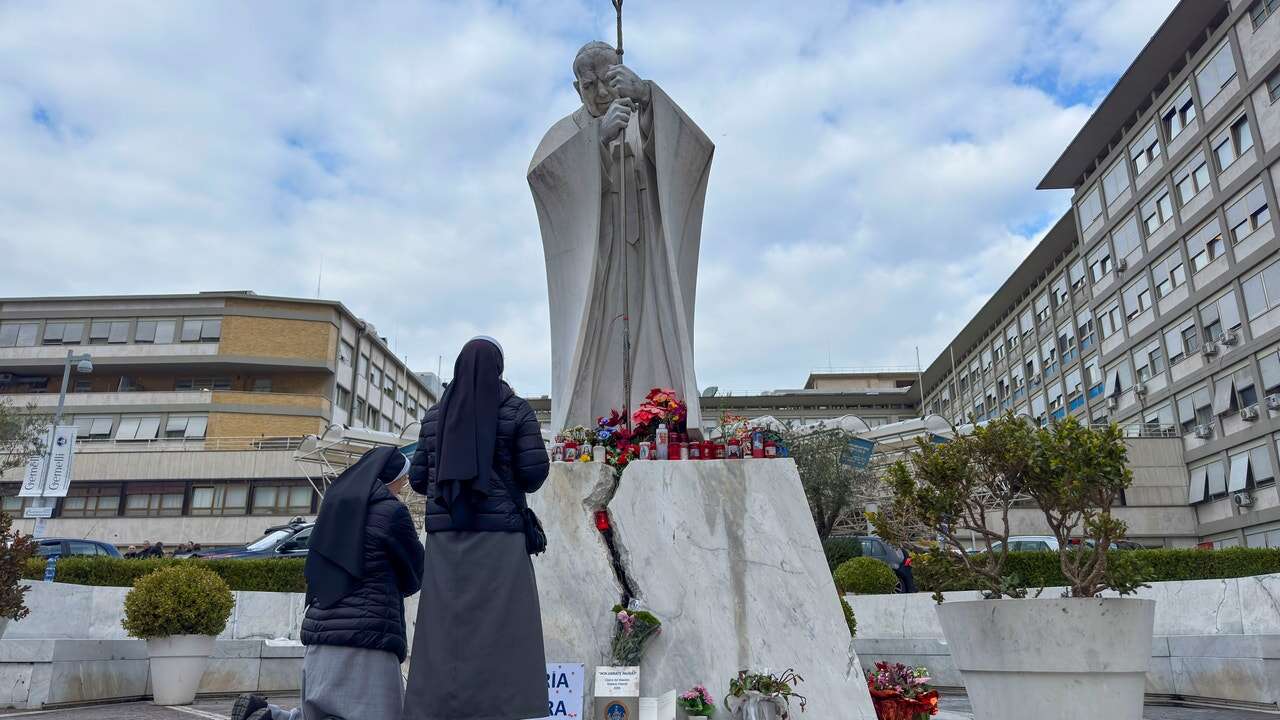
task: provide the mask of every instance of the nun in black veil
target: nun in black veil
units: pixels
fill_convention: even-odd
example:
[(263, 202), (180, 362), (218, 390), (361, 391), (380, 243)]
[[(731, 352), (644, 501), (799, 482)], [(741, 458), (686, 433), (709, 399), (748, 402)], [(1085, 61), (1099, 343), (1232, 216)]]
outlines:
[(533, 409), (503, 381), (504, 359), (498, 342), (482, 336), (467, 342), (456, 361), (453, 378), (439, 403), (426, 412), (410, 473), (411, 487), (426, 496), (426, 561), (402, 719), (407, 720), (522, 720), (547, 716), (544, 648), (538, 594), (530, 553), (542, 552), (545, 541), (536, 518), (526, 506), (525, 495), (539, 490), (549, 472), (549, 459)]

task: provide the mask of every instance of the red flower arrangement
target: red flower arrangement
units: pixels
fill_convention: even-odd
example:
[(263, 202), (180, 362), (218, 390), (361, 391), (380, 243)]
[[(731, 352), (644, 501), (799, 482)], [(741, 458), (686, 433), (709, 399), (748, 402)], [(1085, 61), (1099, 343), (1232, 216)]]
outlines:
[(867, 682), (878, 720), (925, 720), (938, 713), (939, 693), (928, 685), (930, 678), (925, 667), (912, 667), (899, 663), (876, 662), (874, 671), (867, 671)]
[(665, 424), (671, 432), (683, 432), (688, 413), (687, 404), (678, 399), (674, 390), (665, 388), (655, 388), (650, 391), (641, 405), (633, 414), (633, 436), (648, 440), (653, 438), (659, 424)]

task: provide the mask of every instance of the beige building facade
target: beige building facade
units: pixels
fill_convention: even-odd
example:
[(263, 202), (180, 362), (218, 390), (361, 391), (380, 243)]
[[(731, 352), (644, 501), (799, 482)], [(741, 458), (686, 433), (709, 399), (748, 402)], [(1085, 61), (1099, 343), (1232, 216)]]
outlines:
[[(50, 415), (56, 408), (67, 351), (92, 355), (93, 372), (70, 374), (63, 423), (78, 426), (78, 448), (69, 495), (57, 503), (48, 534), (106, 540), (122, 546), (149, 541), (230, 544), (258, 538), (265, 527), (315, 512), (319, 497), (294, 455), (305, 439), (344, 425), (384, 435), (389, 443), (412, 433), (422, 412), (436, 401), (436, 391), (398, 359), (374, 328), (336, 301), (258, 296), (250, 292), (214, 292), (185, 295), (0, 299), (0, 401)], [(32, 500), (17, 497), (18, 470), (0, 482), (3, 509), (19, 517)]]

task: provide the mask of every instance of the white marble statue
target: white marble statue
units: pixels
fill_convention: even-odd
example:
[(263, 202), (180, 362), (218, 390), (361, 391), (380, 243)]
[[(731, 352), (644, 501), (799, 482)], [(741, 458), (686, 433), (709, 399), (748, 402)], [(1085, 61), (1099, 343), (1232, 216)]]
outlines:
[[(552, 429), (578, 424), (593, 426), (597, 417), (623, 406), (623, 286), (628, 289), (633, 383), (631, 405), (633, 411), (652, 387), (670, 387), (689, 404), (688, 428), (701, 428), (693, 349), (694, 302), (703, 207), (714, 144), (657, 85), (618, 63), (614, 48), (600, 41), (585, 45), (573, 60), (574, 84), (584, 105), (552, 126), (538, 146), (527, 175), (537, 208), (547, 267), (552, 339)], [(619, 183), (617, 139), (625, 137), (626, 175)], [(625, 232), (618, 221), (619, 184), (625, 186)], [(625, 278), (621, 253), (627, 253)]]

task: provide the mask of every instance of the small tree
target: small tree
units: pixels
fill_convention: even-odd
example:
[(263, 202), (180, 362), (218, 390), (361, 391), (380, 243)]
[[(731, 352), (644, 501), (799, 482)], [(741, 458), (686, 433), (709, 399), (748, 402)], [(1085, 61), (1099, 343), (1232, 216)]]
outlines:
[(29, 610), (25, 605), (25, 595), (31, 587), (23, 583), (23, 573), (27, 560), (35, 555), (35, 545), (30, 537), (12, 531), (12, 518), (7, 514), (0, 511), (0, 618), (17, 621), (29, 615)]
[[(943, 548), (940, 554), (946, 573), (962, 577), (990, 597), (1025, 597), (1026, 592), (1019, 578), (1006, 576), (1004, 568), (1008, 552), (1009, 513), (1016, 500), (1021, 497), (1035, 458), (1036, 429), (1010, 413), (964, 435), (957, 431), (954, 438), (944, 444), (918, 439), (916, 450), (890, 467), (886, 477), (893, 495), (886, 510), (871, 517), (879, 536), (900, 545), (914, 540), (921, 525), (936, 533)], [(968, 554), (964, 539), (975, 541), (985, 552)]]
[(796, 464), (819, 536), (823, 540), (828, 538), (839, 521), (860, 502), (876, 495), (874, 490), (878, 482), (868, 470), (849, 467), (841, 463), (853, 434), (839, 428), (821, 427), (801, 434), (789, 427), (783, 432), (785, 444)]
[(1112, 515), (1111, 509), (1120, 501), (1122, 494), (1132, 483), (1132, 472), (1127, 466), (1127, 450), (1121, 429), (1115, 424), (1102, 427), (1085, 426), (1074, 417), (1068, 417), (1038, 431), (1034, 464), (1023, 488), (1038, 504), (1052, 533), (1058, 541), (1062, 572), (1070, 584), (1070, 594), (1074, 597), (1094, 597), (1105, 589), (1113, 589), (1124, 595), (1140, 587), (1141, 568), (1130, 557), (1116, 558), (1110, 563), (1107, 551), (1113, 541), (1124, 537), (1126, 524)]
[(34, 406), (29, 406), (21, 413), (8, 399), (0, 399), (0, 474), (26, 464), (29, 458), (41, 452), (48, 427), (49, 417), (34, 412)]

